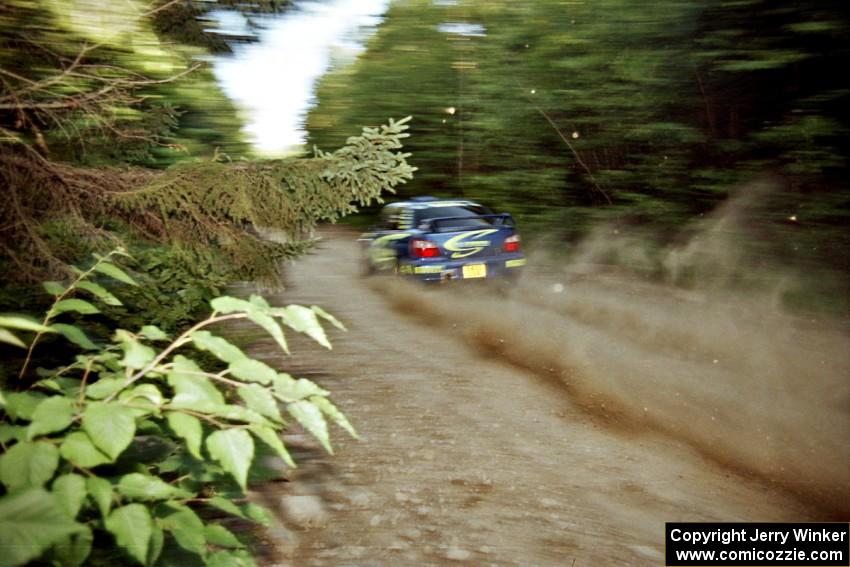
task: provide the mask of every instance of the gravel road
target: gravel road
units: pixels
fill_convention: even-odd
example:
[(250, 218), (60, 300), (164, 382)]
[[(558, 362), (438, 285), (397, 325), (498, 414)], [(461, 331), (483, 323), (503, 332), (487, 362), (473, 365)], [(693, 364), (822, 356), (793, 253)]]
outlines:
[[(757, 325), (762, 335), (777, 327), (775, 320), (744, 313), (738, 305), (728, 311), (706, 308), (706, 300), (612, 282), (607, 288), (587, 279), (531, 275), (515, 294), (503, 297), (484, 288), (425, 290), (385, 279), (359, 277), (354, 235), (337, 229), (311, 254), (290, 267), (286, 291), (266, 296), (275, 303), (319, 304), (345, 322), (349, 332), (332, 332), (333, 351), (293, 337), (293, 357), (282, 360), (265, 340), (252, 346), (252, 353), (327, 388), (363, 437), (357, 441), (334, 429), (335, 455), (329, 457), (296, 430), (286, 438), (301, 464), (286, 483), (269, 484), (259, 495), (280, 517), (268, 537), (279, 565), (621, 565), (662, 565), (665, 521), (797, 521), (833, 518), (847, 512), (847, 472), (848, 406), (846, 336), (831, 330), (810, 329), (754, 342), (746, 325)], [(757, 371), (767, 348), (778, 348), (800, 364), (779, 361), (791, 380), (813, 380), (801, 370), (821, 360), (816, 373), (831, 391), (809, 388), (787, 401), (783, 370), (767, 365), (773, 387), (762, 384)], [(755, 392), (772, 407), (789, 409), (779, 419), (756, 403), (734, 406)], [(745, 349), (735, 332), (751, 337)], [(806, 468), (812, 459), (818, 459), (818, 473)], [(676, 322), (702, 329), (691, 333)], [(806, 418), (818, 407), (816, 422)]]

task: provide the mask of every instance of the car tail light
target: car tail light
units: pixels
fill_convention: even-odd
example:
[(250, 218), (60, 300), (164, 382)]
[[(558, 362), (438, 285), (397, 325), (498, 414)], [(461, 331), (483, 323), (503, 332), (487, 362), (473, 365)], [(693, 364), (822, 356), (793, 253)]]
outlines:
[(441, 256), (440, 250), (436, 243), (423, 239), (412, 239), (410, 242), (410, 253), (413, 258), (432, 258)]
[(503, 243), (503, 250), (506, 252), (518, 252), (520, 249), (520, 239), (519, 235), (514, 234), (506, 238)]

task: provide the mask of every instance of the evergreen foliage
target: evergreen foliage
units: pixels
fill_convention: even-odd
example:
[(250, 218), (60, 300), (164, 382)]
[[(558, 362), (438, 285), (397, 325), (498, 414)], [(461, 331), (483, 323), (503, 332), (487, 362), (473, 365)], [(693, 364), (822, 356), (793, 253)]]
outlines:
[(163, 167), (189, 156), (212, 154), (216, 148), (234, 158), (246, 153), (248, 149), (241, 136), (235, 110), (218, 88), (211, 73), (195, 58), (203, 52), (184, 44), (166, 43), (155, 33), (153, 22), (160, 11), (139, 0), (131, 0), (123, 4), (42, 0), (14, 0), (0, 4), (0, 142), (30, 149), (49, 159), (92, 165), (117, 162)]
[(248, 17), (258, 14), (280, 13), (292, 6), (291, 0), (222, 0), (210, 1), (184, 0), (177, 2), (170, 0), (159, 0), (157, 9), (153, 17), (154, 29), (161, 37), (184, 44), (201, 47), (212, 52), (231, 52), (230, 43), (237, 41), (253, 41), (257, 38), (253, 34), (243, 37), (238, 37), (228, 34), (226, 39), (210, 26), (211, 22), (210, 13), (214, 10), (227, 9), (237, 11)]
[[(335, 222), (342, 216), (356, 211), (357, 207), (381, 200), (382, 191), (394, 192), (396, 186), (412, 178), (414, 170), (405, 160), (410, 155), (400, 152), (408, 118), (378, 128), (364, 128), (362, 135), (349, 138), (345, 146), (333, 152), (317, 151), (315, 158), (226, 164), (206, 162), (179, 164), (140, 189), (115, 194), (114, 199), (125, 216), (141, 224), (155, 215), (160, 225), (155, 228), (156, 233), (173, 244), (191, 251), (195, 263), (209, 267), (213, 273), (252, 278), (275, 277), (278, 272), (278, 261), (303, 252), (317, 223), (321, 221)], [(278, 233), (273, 240), (263, 238), (245, 226)]]
[[(410, 155), (400, 151), (407, 126), (407, 119), (376, 128), (365, 128), (362, 135), (349, 138), (347, 145), (333, 152), (318, 151), (315, 158), (243, 163), (200, 162), (179, 164), (159, 174), (144, 170), (88, 169), (66, 166), (12, 153), (0, 153), (0, 170), (11, 197), (0, 206), (0, 214), (4, 227), (4, 261), (16, 267), (6, 278), (34, 278), (42, 273), (60, 273), (68, 260), (44, 233), (46, 224), (60, 219), (73, 225), (78, 239), (87, 237), (96, 248), (111, 245), (122, 236), (103, 227), (104, 219), (123, 219), (132, 237), (170, 244), (192, 267), (210, 277), (276, 277), (280, 260), (304, 251), (318, 221), (334, 221), (368, 203), (412, 177), (414, 169), (405, 160)], [(280, 232), (277, 242), (261, 238), (252, 227)]]

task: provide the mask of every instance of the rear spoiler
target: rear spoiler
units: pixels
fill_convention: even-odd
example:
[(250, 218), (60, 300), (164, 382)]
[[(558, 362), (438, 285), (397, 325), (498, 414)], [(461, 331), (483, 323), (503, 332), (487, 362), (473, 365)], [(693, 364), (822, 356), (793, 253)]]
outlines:
[[(440, 224), (458, 220), (481, 219), (493, 219), (493, 226), (505, 226), (513, 228), (516, 224), (514, 219), (510, 213), (502, 213), (500, 214), (488, 214), (468, 216), (440, 217), (423, 220), (417, 228), (424, 229), (429, 232), (440, 232)], [(475, 230), (481, 228), (478, 226), (471, 226), (467, 227), (451, 227), (455, 230), (461, 231), (468, 230)]]

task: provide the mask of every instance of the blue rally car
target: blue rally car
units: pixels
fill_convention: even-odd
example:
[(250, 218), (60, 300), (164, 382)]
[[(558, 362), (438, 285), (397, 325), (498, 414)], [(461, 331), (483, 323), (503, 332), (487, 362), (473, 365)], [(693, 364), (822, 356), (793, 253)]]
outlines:
[(513, 217), (508, 213), (494, 214), (485, 207), (471, 201), (454, 199), (439, 199), (431, 197), (419, 197), (386, 205), (382, 210), (380, 223), (358, 239), (363, 245), (364, 272), (390, 272), (426, 281), (462, 280), (507, 277), (516, 277), (526, 262)]

